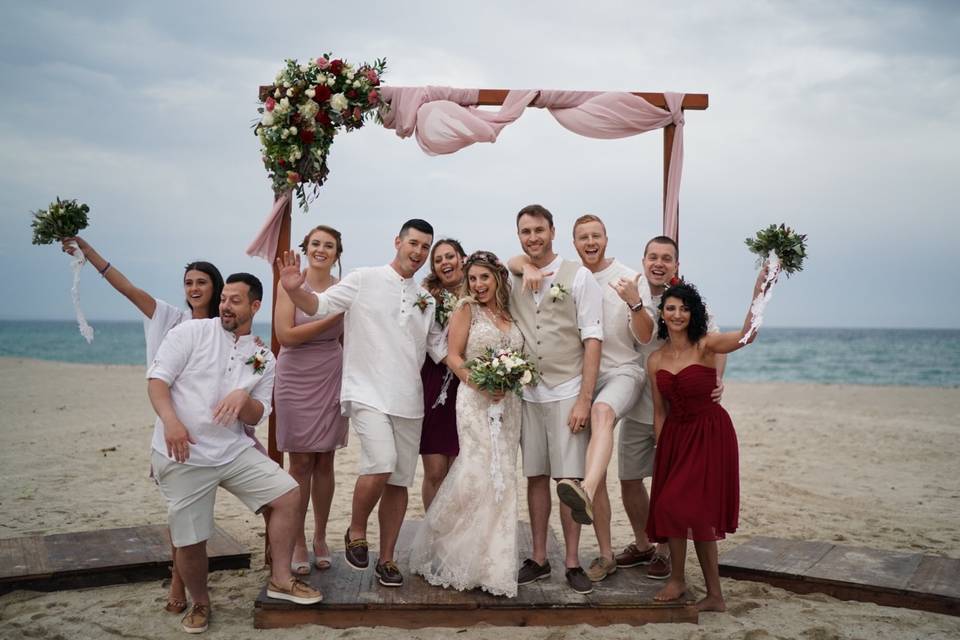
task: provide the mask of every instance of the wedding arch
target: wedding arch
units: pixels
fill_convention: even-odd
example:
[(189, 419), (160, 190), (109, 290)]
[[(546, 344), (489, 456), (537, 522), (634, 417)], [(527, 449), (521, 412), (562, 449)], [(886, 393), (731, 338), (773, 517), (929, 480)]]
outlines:
[[(414, 137), (425, 152), (431, 155), (451, 154), (477, 142), (494, 142), (502, 129), (517, 120), (527, 107), (546, 108), (561, 126), (580, 135), (604, 139), (621, 138), (663, 128), (663, 234), (679, 240), (679, 190), (682, 170), (684, 114), (685, 110), (706, 110), (709, 105), (709, 94), (630, 92), (599, 92), (539, 90), (469, 89), (433, 86), (417, 87), (383, 86), (379, 90), (381, 100), (390, 108), (383, 113), (383, 126), (394, 130), (400, 138)], [(273, 209), (246, 253), (269, 260), (273, 270), (273, 293), (271, 319), (276, 302), (279, 273), (274, 261), (275, 256), (290, 248), (292, 192), (288, 189), (276, 194)], [(269, 417), (268, 449), (270, 457), (282, 465), (284, 454), (277, 449), (275, 413)], [(276, 87), (260, 86), (260, 102), (269, 100)], [(271, 345), (275, 356), (281, 347), (273, 330)], [(481, 106), (500, 107), (500, 110), (481, 110)]]

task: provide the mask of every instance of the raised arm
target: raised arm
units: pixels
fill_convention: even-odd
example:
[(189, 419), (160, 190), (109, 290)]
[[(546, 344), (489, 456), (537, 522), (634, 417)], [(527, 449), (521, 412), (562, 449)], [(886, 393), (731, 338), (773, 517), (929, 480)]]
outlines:
[[(762, 291), (766, 277), (767, 269), (765, 268), (760, 270), (751, 295), (751, 304), (748, 308), (742, 327), (737, 331), (707, 334), (703, 339), (704, 348), (716, 354), (727, 354), (741, 348), (746, 345), (740, 342), (750, 329), (751, 323), (751, 312), (752, 302)], [(747, 345), (751, 343), (758, 337), (755, 331), (746, 342)]]
[(621, 299), (630, 309), (630, 329), (635, 339), (642, 344), (648, 344), (652, 338), (656, 326), (653, 318), (654, 310), (646, 307), (639, 287), (640, 273), (633, 278), (619, 278), (617, 282), (611, 282), (609, 286), (616, 292)]
[(321, 293), (311, 293), (302, 288), (305, 281), (305, 273), (300, 270), (300, 256), (290, 251), (285, 251), (276, 261), (281, 285), (294, 305), (303, 311), (313, 319), (322, 319), (333, 314), (337, 314), (347, 311), (353, 303), (359, 292), (361, 277), (359, 270), (352, 272), (342, 280)]
[(129, 300), (148, 318), (152, 318), (156, 308), (156, 300), (148, 293), (132, 284), (117, 268), (107, 261), (85, 240), (81, 236), (66, 238), (62, 240), (62, 250), (72, 256), (75, 250), (72, 243), (75, 243), (83, 253), (87, 260), (106, 280), (112, 286)]
[(521, 254), (508, 259), (507, 266), (510, 272), (518, 276), (522, 276), (522, 282), (521, 291), (528, 291), (539, 292), (544, 278), (552, 275), (552, 272), (546, 273), (541, 273), (540, 269), (533, 265), (528, 256), (524, 254)]
[(279, 342), (284, 346), (290, 347), (299, 345), (317, 336), (339, 320), (341, 313), (323, 319), (295, 326), (295, 314), (296, 308), (289, 295), (282, 286), (278, 290), (274, 319), (274, 325)]

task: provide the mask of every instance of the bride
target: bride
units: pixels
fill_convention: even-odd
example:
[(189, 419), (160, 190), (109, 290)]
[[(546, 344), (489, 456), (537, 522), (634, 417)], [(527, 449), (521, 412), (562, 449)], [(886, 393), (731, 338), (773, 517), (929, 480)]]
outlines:
[[(520, 399), (514, 395), (494, 394), (479, 390), (470, 380), (464, 361), (484, 354), (487, 348), (522, 349), (522, 335), (509, 314), (509, 283), (507, 270), (493, 253), (478, 250), (466, 260), (461, 305), (450, 319), (447, 364), (462, 383), (455, 403), (460, 442), (460, 452), (429, 508), (412, 544), (410, 563), (412, 572), (423, 576), (429, 583), (463, 591), (478, 587), (492, 594), (513, 597), (517, 595), (517, 497), (516, 474), (520, 432)], [(487, 409), (493, 403), (501, 403), (503, 412), (499, 434), (493, 435)]]

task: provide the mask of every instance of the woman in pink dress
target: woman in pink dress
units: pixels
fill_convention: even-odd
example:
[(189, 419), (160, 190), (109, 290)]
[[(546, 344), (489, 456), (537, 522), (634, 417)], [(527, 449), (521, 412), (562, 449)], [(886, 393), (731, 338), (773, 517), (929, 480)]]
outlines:
[[(278, 287), (274, 322), (276, 334), (282, 346), (277, 359), (274, 399), (276, 409), (278, 449), (290, 455), (289, 473), (300, 484), (300, 530), (294, 550), (291, 569), (295, 575), (306, 575), (311, 571), (304, 526), (308, 505), (312, 498), (315, 527), (312, 544), (316, 569), (328, 569), (331, 565), (330, 552), (326, 542), (326, 526), (335, 489), (334, 468), (334, 452), (347, 444), (347, 418), (342, 416), (339, 402), (341, 386), (343, 314), (313, 322), (297, 309), (283, 289)], [(331, 273), (333, 265), (339, 263), (343, 248), (340, 232), (321, 224), (307, 234), (300, 246), (307, 259), (305, 288), (313, 292), (322, 292), (339, 281)]]
[[(669, 543), (672, 572), (665, 586), (654, 598), (662, 602), (679, 600), (685, 596), (685, 563), (688, 538), (693, 540), (708, 592), (695, 606), (701, 611), (725, 611), (719, 578), (717, 541), (737, 530), (739, 507), (739, 478), (737, 438), (729, 414), (710, 396), (716, 386), (716, 358), (745, 346), (740, 341), (750, 328), (750, 312), (740, 331), (707, 334), (707, 309), (693, 285), (682, 283), (667, 289), (661, 297), (657, 336), (667, 342), (648, 358), (648, 379), (652, 382), (656, 451), (648, 520), (646, 531), (652, 541)], [(760, 290), (766, 274), (762, 269), (754, 288), (754, 298)], [(754, 341), (755, 332), (746, 343)]]
[[(422, 499), (426, 512), (459, 452), (459, 443), (455, 410), (459, 379), (451, 373), (445, 364), (437, 364), (427, 356), (421, 370), (424, 393), (424, 417), (422, 426), (420, 448), (424, 471), (422, 487)], [(454, 309), (453, 301), (458, 293), (464, 277), (463, 264), (466, 255), (460, 243), (452, 239), (441, 239), (434, 244), (430, 256), (430, 274), (423, 280), (423, 285), (435, 298), (438, 321), (445, 327)]]

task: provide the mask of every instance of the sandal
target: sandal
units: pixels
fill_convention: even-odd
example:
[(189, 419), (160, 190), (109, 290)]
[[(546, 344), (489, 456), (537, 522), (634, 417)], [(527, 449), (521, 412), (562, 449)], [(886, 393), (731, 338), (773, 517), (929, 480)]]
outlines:
[(177, 614), (183, 613), (187, 608), (187, 601), (169, 597), (164, 608), (165, 611)]
[(314, 542), (313, 546), (315, 555), (314, 562), (314, 567), (319, 570), (329, 570), (332, 566), (332, 557), (328, 551), (327, 555), (319, 555), (316, 551), (316, 543)]
[(311, 570), (309, 561), (305, 561), (303, 562), (291, 562), (290, 566), (291, 572), (294, 576), (304, 576), (309, 575)]

